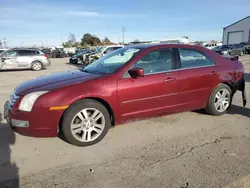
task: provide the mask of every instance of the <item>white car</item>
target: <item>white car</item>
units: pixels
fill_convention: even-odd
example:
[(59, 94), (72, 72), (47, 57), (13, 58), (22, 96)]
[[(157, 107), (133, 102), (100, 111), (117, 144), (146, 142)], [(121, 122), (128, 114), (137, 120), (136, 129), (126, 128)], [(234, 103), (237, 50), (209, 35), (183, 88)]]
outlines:
[(0, 47), (0, 54), (5, 51), (9, 49), (1, 49)]
[(125, 47), (122, 45), (110, 45), (108, 46), (102, 46), (97, 48), (97, 53), (93, 53), (95, 54), (89, 56), (87, 62), (87, 64), (89, 64), (103, 56), (107, 54), (116, 50)]
[(204, 47), (208, 48), (206, 49), (211, 49), (211, 50), (217, 46), (216, 44), (205, 44)]
[(110, 45), (108, 46), (104, 46), (100, 48), (100, 52), (102, 55), (103, 57), (106, 53), (107, 54), (111, 52), (120, 48), (122, 48), (125, 46), (121, 45)]

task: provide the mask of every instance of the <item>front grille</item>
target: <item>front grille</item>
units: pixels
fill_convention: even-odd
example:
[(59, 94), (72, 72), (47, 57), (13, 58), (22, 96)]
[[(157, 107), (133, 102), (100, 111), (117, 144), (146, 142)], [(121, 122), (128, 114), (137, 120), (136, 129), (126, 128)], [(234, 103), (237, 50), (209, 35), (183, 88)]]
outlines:
[(13, 92), (10, 97), (9, 100), (9, 107), (12, 108), (16, 102), (19, 98), (20, 97), (16, 95), (15, 92)]

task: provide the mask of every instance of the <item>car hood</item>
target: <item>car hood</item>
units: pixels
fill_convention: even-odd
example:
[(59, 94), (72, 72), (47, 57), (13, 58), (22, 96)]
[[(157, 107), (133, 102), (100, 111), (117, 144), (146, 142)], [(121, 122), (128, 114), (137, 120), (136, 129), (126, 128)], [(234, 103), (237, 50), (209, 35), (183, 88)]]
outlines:
[(86, 73), (79, 69), (75, 70), (72, 70), (55, 73), (44, 76), (39, 77), (25, 82), (16, 87), (15, 92), (16, 95), (22, 96), (32, 92), (41, 91), (52, 91), (52, 90), (68, 86), (74, 84), (83, 82), (97, 78), (101, 76), (102, 75), (92, 74)]

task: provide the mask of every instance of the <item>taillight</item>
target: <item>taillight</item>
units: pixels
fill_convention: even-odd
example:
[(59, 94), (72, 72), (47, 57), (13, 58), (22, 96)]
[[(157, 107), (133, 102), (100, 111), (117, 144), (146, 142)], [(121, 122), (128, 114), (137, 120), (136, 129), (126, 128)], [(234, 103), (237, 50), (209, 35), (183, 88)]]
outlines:
[(49, 58), (48, 54), (44, 54), (45, 57), (48, 58)]

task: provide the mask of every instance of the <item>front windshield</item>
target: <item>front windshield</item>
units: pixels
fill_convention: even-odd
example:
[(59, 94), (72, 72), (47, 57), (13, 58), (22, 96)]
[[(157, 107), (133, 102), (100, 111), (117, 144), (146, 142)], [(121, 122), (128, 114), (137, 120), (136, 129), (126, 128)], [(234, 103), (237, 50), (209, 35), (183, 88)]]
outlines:
[(95, 61), (91, 64), (87, 66), (83, 69), (82, 70), (87, 72), (92, 73), (109, 74), (114, 72), (125, 64), (140, 51), (141, 51), (141, 49), (132, 47), (127, 47), (125, 48), (121, 48), (110, 53)]

